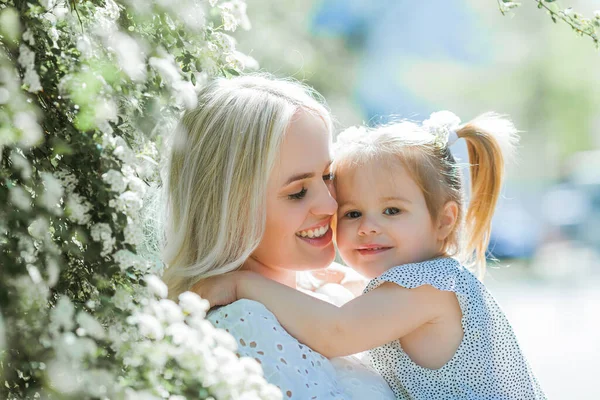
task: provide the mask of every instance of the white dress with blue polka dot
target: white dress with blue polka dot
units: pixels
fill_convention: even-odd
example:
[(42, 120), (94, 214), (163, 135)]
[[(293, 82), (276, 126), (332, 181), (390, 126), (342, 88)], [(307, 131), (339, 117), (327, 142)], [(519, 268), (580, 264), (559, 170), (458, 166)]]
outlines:
[(510, 324), (491, 294), (477, 278), (457, 261), (451, 258), (439, 258), (433, 260), (394, 267), (370, 282), (363, 293), (369, 292), (385, 282), (392, 282), (409, 289), (429, 284), (437, 289), (456, 293), (462, 313), (463, 339), (452, 359), (439, 369), (430, 369), (417, 365), (403, 350), (398, 339), (369, 351), (370, 360), (373, 366), (386, 380), (398, 399), (479, 399), (483, 400), (534, 399), (546, 399), (523, 354)]

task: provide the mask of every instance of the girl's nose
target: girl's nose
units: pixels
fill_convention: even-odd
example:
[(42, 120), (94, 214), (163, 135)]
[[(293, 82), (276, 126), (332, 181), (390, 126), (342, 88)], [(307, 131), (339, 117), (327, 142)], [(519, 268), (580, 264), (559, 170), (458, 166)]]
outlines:
[(358, 232), (359, 236), (364, 236), (378, 234), (380, 233), (380, 229), (378, 225), (373, 221), (367, 217), (363, 217), (363, 219), (359, 227)]

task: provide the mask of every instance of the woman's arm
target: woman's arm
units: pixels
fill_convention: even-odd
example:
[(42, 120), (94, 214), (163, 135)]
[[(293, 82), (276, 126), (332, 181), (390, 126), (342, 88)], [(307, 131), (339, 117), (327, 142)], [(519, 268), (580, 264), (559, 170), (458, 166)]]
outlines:
[(260, 364), (266, 380), (280, 388), (285, 399), (301, 399), (344, 400), (350, 398), (339, 384), (338, 379), (334, 366), (325, 358), (299, 342), (287, 332), (283, 328), (272, 313), (263, 305), (257, 302), (248, 300), (240, 300), (229, 305), (210, 312), (208, 318), (214, 326), (227, 331), (235, 338), (238, 348), (237, 352), (240, 356), (253, 358)]
[(249, 271), (240, 271), (215, 277), (220, 282), (206, 282), (208, 290), (203, 290), (201, 284), (198, 293), (203, 297), (218, 304), (223, 304), (223, 292), (229, 295), (233, 292), (236, 298), (244, 298), (260, 302), (273, 312), (282, 325), (291, 335), (327, 357), (334, 357), (352, 354), (379, 346), (402, 337), (424, 324), (436, 321), (448, 300), (447, 294), (430, 286), (423, 286), (413, 289), (407, 289), (393, 283), (387, 282), (375, 289), (339, 307), (327, 303)]

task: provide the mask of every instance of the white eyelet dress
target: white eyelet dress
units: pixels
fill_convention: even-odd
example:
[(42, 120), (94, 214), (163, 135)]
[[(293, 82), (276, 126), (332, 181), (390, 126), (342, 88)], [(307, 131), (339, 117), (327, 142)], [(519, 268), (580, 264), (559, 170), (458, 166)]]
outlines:
[(286, 331), (271, 312), (261, 303), (244, 299), (211, 311), (207, 317), (215, 327), (226, 330), (237, 340), (239, 356), (254, 358), (260, 363), (266, 380), (280, 388), (284, 399), (313, 400), (393, 400), (395, 397), (383, 378), (371, 368), (363, 364), (356, 357), (341, 357), (330, 360), (301, 343)]
[(482, 283), (466, 268), (453, 258), (439, 258), (433, 260), (395, 267), (369, 282), (363, 293), (369, 292), (385, 282), (392, 282), (406, 288), (414, 288), (424, 285), (430, 285), (438, 289), (455, 293), (462, 311), (463, 339), (452, 359), (441, 368), (435, 370), (422, 367), (413, 362), (403, 350), (398, 339), (369, 351), (370, 360), (373, 366), (386, 380), (398, 399), (440, 400), (452, 399), (505, 400), (546, 399), (521, 350), (511, 326), (495, 300)]

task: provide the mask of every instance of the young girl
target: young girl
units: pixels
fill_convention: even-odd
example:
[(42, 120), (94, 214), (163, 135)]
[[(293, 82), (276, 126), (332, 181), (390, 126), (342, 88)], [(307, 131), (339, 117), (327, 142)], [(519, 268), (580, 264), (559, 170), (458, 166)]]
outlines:
[[(546, 399), (523, 354), (507, 319), (491, 295), (473, 273), (483, 277), (492, 216), (501, 188), (505, 157), (516, 141), (516, 131), (511, 122), (493, 114), (486, 114), (460, 127), (460, 119), (448, 112), (435, 113), (421, 125), (404, 122), (371, 130), (351, 128), (340, 135), (334, 167), (338, 206), (337, 243), (341, 256), (347, 264), (371, 280), (362, 295), (339, 308), (251, 272), (260, 260), (249, 259), (244, 270), (201, 281), (193, 288), (214, 306), (244, 298), (259, 301), (273, 312), (287, 331), (299, 340), (327, 357), (343, 356), (369, 350), (371, 364), (387, 381), (397, 398), (422, 399)], [(460, 167), (448, 148), (459, 138), (465, 139), (468, 148), (471, 176), (470, 202), (467, 208), (463, 193)], [(326, 223), (295, 234), (301, 238), (321, 236), (331, 227)], [(306, 188), (291, 197), (299, 202), (312, 194)]]

